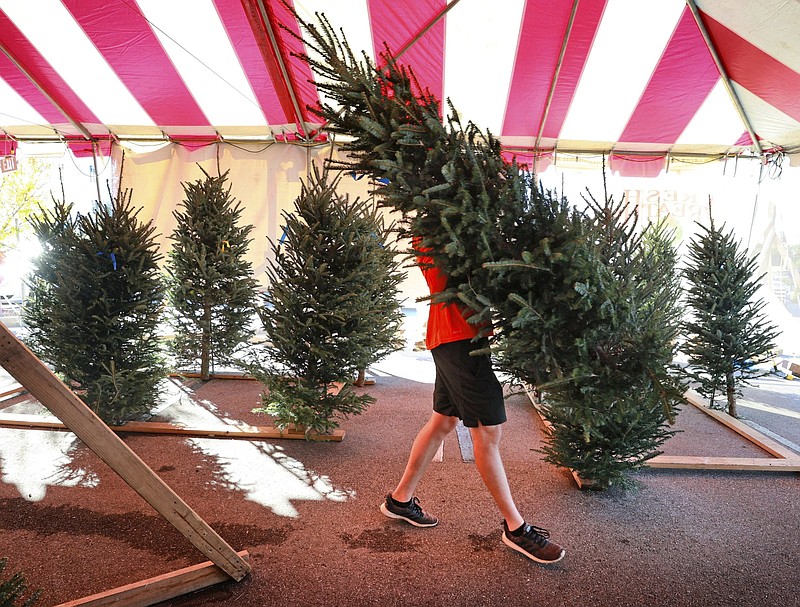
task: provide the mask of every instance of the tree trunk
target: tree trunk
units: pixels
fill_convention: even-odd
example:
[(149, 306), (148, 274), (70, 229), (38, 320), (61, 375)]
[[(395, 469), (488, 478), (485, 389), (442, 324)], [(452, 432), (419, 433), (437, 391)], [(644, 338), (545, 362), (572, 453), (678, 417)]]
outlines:
[(726, 392), (728, 404), (728, 414), (732, 417), (737, 418), (738, 416), (736, 404), (735, 385), (733, 373), (731, 372), (726, 374)]
[(358, 376), (354, 384), (355, 386), (359, 387), (363, 387), (365, 384), (365, 369), (360, 369), (358, 372)]
[(206, 381), (210, 379), (211, 322), (211, 303), (205, 303), (202, 324), (201, 347), (201, 368), (200, 370), (201, 380)]

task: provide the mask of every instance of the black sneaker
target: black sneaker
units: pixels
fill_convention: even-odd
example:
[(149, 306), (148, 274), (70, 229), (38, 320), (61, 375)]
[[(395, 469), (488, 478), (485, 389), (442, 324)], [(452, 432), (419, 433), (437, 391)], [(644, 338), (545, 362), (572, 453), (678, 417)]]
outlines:
[(380, 509), (383, 514), (390, 518), (403, 520), (417, 527), (432, 527), (438, 524), (438, 519), (424, 512), (419, 504), (419, 499), (414, 496), (408, 506), (399, 506), (389, 493), (385, 501), (381, 504)]
[(565, 551), (561, 546), (549, 540), (549, 531), (525, 523), (523, 532), (519, 535), (512, 535), (504, 520), (503, 525), (504, 529), (502, 539), (505, 544), (514, 550), (539, 563), (554, 563), (559, 561), (565, 556)]

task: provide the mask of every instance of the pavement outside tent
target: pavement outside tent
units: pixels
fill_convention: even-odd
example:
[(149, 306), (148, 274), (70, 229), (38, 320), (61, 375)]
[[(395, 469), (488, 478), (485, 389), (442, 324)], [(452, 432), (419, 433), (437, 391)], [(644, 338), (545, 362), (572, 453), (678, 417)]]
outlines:
[[(161, 436), (123, 435), (125, 442), (236, 549), (250, 551), (254, 571), (242, 583), (228, 582), (166, 603), (172, 605), (532, 605), (756, 605), (797, 605), (800, 583), (797, 573), (799, 520), (797, 474), (652, 470), (639, 473), (634, 492), (595, 493), (578, 490), (569, 474), (541, 461), (542, 427), (524, 394), (510, 395), (503, 452), (512, 487), (523, 512), (536, 524), (549, 528), (569, 552), (563, 562), (547, 568), (528, 562), (499, 543), (500, 520), (471, 462), (465, 462), (456, 433), (446, 439), (441, 462), (433, 462), (419, 492), (422, 503), (442, 519), (435, 529), (415, 529), (384, 518), (376, 507), (401, 473), (412, 437), (429, 414), (433, 372), (429, 353), (407, 349), (371, 369), (377, 384), (367, 388), (378, 400), (366, 413), (343, 422), (347, 435), (342, 443), (309, 443), (302, 441), (240, 441)], [(70, 433), (0, 428), (0, 554), (10, 557), (10, 571), (24, 570), (31, 584), (46, 590), (41, 605), (54, 605), (201, 562), (205, 559)], [(258, 400), (259, 386), (251, 381), (188, 382), (189, 395), (170, 387), (158, 418), (236, 420), (263, 425), (265, 419), (249, 412)], [(666, 454), (766, 457), (765, 453), (689, 407), (678, 418), (680, 433), (665, 446)], [(800, 425), (787, 404), (782, 415), (760, 420), (763, 426), (781, 420), (774, 430)], [(4, 410), (36, 410), (24, 395), (2, 403)], [(800, 401), (800, 386), (786, 399)]]

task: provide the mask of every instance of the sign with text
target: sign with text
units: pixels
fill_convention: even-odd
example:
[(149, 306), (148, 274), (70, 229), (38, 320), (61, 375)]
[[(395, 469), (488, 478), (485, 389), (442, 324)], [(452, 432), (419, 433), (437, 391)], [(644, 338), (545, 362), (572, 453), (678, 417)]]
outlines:
[(0, 170), (4, 173), (13, 171), (17, 170), (17, 161), (16, 156), (3, 156), (0, 160)]

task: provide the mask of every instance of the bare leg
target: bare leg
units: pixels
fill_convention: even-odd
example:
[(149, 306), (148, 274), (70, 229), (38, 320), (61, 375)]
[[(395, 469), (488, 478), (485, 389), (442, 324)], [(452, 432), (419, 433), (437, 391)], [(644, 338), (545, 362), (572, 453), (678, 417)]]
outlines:
[(408, 462), (400, 482), (392, 493), (392, 497), (397, 501), (404, 502), (409, 501), (413, 497), (418, 483), (443, 440), (456, 426), (458, 419), (433, 412), (431, 417), (419, 432), (413, 443)]
[(480, 425), (475, 428), (470, 428), (473, 443), (476, 465), (483, 481), (493, 498), (510, 530), (516, 529), (522, 525), (524, 521), (513, 500), (499, 449), (502, 432), (502, 425), (487, 426)]

